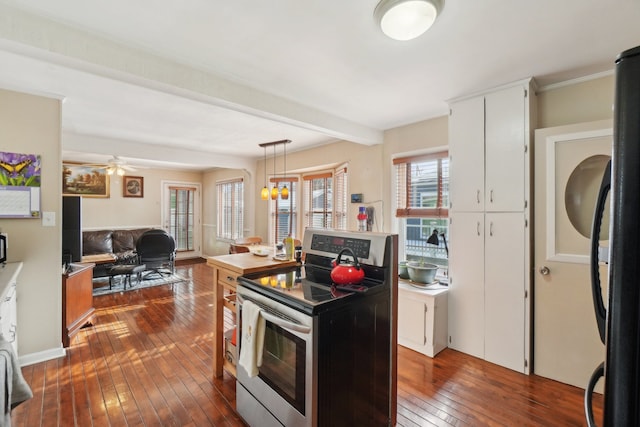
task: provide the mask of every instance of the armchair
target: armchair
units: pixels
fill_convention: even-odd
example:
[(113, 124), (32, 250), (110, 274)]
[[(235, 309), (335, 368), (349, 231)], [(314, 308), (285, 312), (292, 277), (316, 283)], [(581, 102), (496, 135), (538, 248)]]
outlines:
[(176, 253), (176, 246), (174, 238), (164, 230), (158, 229), (152, 229), (142, 234), (138, 239), (136, 243), (136, 251), (138, 259), (138, 263), (146, 265), (147, 274), (155, 273), (160, 274), (173, 274), (174, 270)]

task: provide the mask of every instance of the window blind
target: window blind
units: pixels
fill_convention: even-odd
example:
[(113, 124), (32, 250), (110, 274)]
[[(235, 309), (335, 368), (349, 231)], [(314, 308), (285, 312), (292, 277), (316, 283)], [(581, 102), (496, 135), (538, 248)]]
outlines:
[(218, 213), (217, 230), (217, 237), (223, 239), (234, 240), (243, 236), (244, 199), (243, 192), (243, 178), (229, 180), (216, 183), (217, 193), (217, 209)]
[(334, 228), (342, 230), (346, 230), (348, 221), (347, 220), (348, 201), (347, 197), (348, 187), (348, 181), (347, 168), (345, 167), (336, 169), (334, 177)]
[(280, 192), (286, 183), (289, 190), (289, 196), (287, 200), (284, 200), (279, 197), (275, 200), (271, 200), (271, 223), (274, 242), (282, 242), (285, 237), (290, 234), (295, 238), (297, 238), (296, 228), (298, 212), (297, 206), (298, 192), (298, 181), (297, 177), (285, 178), (271, 178), (270, 182), (278, 186)]
[(309, 227), (320, 228), (329, 228), (333, 227), (332, 214), (332, 183), (333, 185), (332, 173), (326, 173), (307, 175), (303, 177), (304, 185), (304, 205), (305, 225)]
[(447, 217), (449, 201), (449, 161), (447, 152), (439, 152), (427, 155), (407, 157), (394, 159), (396, 175), (396, 193), (397, 197), (396, 204), (396, 217)]

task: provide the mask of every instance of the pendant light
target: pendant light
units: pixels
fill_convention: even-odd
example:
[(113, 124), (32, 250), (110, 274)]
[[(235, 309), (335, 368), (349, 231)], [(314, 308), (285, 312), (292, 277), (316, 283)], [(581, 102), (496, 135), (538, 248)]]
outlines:
[[(272, 200), (276, 200), (278, 196), (278, 184), (276, 180), (273, 187), (271, 191), (271, 198)], [(274, 168), (274, 172), (273, 174), (275, 178), (276, 172), (276, 146), (275, 144), (273, 145), (274, 149), (274, 158), (273, 162)]]
[(281, 198), (286, 201), (289, 197), (289, 191), (286, 184), (286, 143), (283, 144), (284, 148), (284, 186), (281, 191)]
[(264, 146), (264, 186), (261, 191), (261, 199), (264, 200), (268, 200), (269, 195), (269, 191), (267, 185), (267, 173), (266, 171), (267, 163), (266, 146)]

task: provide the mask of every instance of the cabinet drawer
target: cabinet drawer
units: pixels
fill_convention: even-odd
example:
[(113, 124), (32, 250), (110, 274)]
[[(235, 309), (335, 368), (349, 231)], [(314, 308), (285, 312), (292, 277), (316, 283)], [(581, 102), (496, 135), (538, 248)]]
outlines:
[(238, 274), (230, 270), (222, 269), (218, 269), (218, 283), (230, 289), (235, 290), (237, 283)]

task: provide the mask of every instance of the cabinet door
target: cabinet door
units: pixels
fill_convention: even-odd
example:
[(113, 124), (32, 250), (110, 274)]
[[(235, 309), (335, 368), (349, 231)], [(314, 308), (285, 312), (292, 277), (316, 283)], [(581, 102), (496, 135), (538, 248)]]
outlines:
[(525, 264), (525, 219), (523, 213), (486, 213), (485, 244), (485, 360), (524, 373), (525, 365), (525, 274), (527, 274)]
[(525, 89), (521, 86), (515, 86), (488, 94), (485, 98), (486, 126), (485, 149), (485, 211), (524, 211), (525, 191), (525, 174), (528, 170), (525, 166), (525, 139), (525, 128)]
[(449, 292), (448, 311), (449, 347), (477, 357), (484, 358), (484, 242), (484, 213), (466, 213), (454, 212), (449, 214), (451, 219), (450, 228)]
[(425, 317), (426, 307), (422, 300), (415, 298), (414, 294), (410, 292), (404, 292), (400, 291), (398, 298), (398, 331), (399, 343), (415, 350), (421, 349), (424, 347), (426, 339), (425, 334)]
[(449, 119), (450, 186), (451, 209), (459, 211), (482, 211), (484, 207), (484, 131), (484, 97), (477, 97), (451, 104), (451, 115)]

